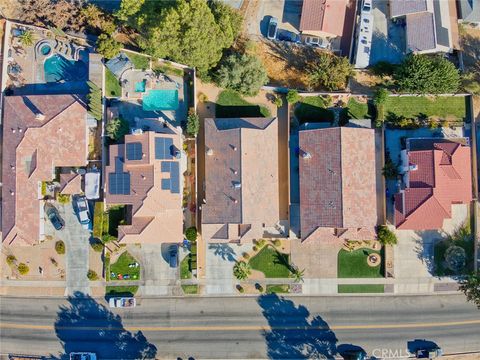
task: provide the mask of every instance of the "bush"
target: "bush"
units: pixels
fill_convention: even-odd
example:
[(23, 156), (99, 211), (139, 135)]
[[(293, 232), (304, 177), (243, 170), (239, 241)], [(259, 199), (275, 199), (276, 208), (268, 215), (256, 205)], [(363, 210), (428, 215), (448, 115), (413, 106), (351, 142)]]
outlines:
[(392, 231), (388, 229), (388, 227), (384, 225), (381, 225), (377, 227), (377, 238), (379, 242), (383, 245), (393, 245), (397, 244), (397, 239), (396, 235)]
[(57, 253), (58, 254), (60, 255), (65, 254), (65, 245), (63, 241), (62, 240), (58, 240), (55, 244), (55, 249)]
[(197, 231), (196, 227), (193, 226), (186, 229), (185, 234), (186, 239), (192, 242), (196, 242), (197, 236)]
[(106, 132), (107, 134), (112, 140), (117, 141), (122, 140), (123, 137), (130, 132), (130, 127), (129, 122), (125, 120), (121, 117), (114, 119), (112, 119), (107, 123), (106, 128)]
[(460, 246), (452, 245), (446, 250), (445, 254), (445, 258), (446, 264), (448, 268), (456, 273), (461, 272), (465, 268), (466, 262), (466, 253), (464, 249)]
[(289, 90), (286, 96), (287, 102), (290, 104), (294, 104), (300, 101), (301, 100), (301, 96), (299, 94), (297, 90)]
[(187, 131), (188, 135), (196, 137), (198, 133), (200, 127), (199, 116), (195, 112), (193, 109), (191, 109), (187, 118)]
[(244, 289), (241, 285), (237, 285), (236, 287), (237, 289), (240, 293), (244, 293), (245, 290)]
[(105, 34), (101, 34), (97, 39), (96, 45), (96, 49), (98, 53), (105, 57), (106, 59), (110, 59), (114, 57), (120, 52), (121, 48), (121, 44), (115, 40), (112, 36)]
[(102, 252), (104, 248), (104, 244), (100, 241), (96, 239), (93, 239), (90, 244), (93, 250), (97, 252)]
[(321, 52), (315, 61), (308, 66), (306, 70), (310, 86), (314, 88), (323, 88), (330, 91), (335, 90), (343, 90), (347, 85), (348, 77), (353, 74), (353, 68), (348, 59), (347, 58)]
[(24, 275), (28, 274), (29, 270), (29, 267), (24, 263), (20, 263), (17, 268), (18, 272), (22, 275)]
[(278, 97), (275, 97), (274, 103), (278, 109), (279, 108), (282, 107), (283, 103), (283, 101), (281, 97), (280, 96), (276, 96)]
[(281, 240), (277, 239), (276, 238), (273, 242), (274, 246), (277, 247), (281, 246)]
[(243, 261), (237, 261), (234, 266), (233, 269), (234, 276), (239, 280), (244, 280), (248, 278), (251, 273), (251, 268), (249, 264)]
[(16, 261), (16, 257), (13, 255), (8, 255), (6, 258), (6, 263), (10, 266), (12, 266)]
[(245, 252), (245, 253), (242, 254), (243, 258), (246, 260), (247, 260), (251, 257), (250, 256), (249, 254)]
[(69, 194), (59, 194), (58, 193), (57, 198), (58, 203), (62, 204), (66, 204), (70, 203), (70, 198), (71, 198)]
[(256, 283), (255, 286), (255, 287), (261, 294), (264, 290), (263, 286), (258, 283)]
[(266, 244), (266, 240), (264, 239), (260, 239), (256, 241), (256, 244), (258, 248), (261, 248)]
[(87, 277), (90, 281), (94, 281), (99, 279), (98, 274), (94, 271), (90, 269), (89, 269), (87, 273)]
[(208, 101), (208, 99), (207, 95), (201, 92), (198, 95), (198, 101), (204, 103)]
[(258, 251), (258, 247), (257, 246), (253, 246), (252, 249), (254, 252)]
[(376, 90), (374, 94), (373, 99), (374, 104), (378, 106), (381, 105), (385, 104), (386, 101), (389, 95), (389, 91), (384, 88), (380, 88)]
[(94, 209), (93, 228), (93, 237), (98, 239), (102, 239), (103, 229), (103, 221), (104, 213), (103, 202), (96, 202), (95, 205)]
[(88, 105), (88, 110), (91, 115), (98, 121), (102, 121), (102, 113), (103, 109), (102, 100), (102, 91), (97, 85), (90, 81), (88, 81), (89, 90), (89, 94), (87, 95)]
[(25, 30), (19, 37), (21, 43), (24, 47), (28, 47), (32, 46), (35, 41), (35, 38), (34, 33), (30, 30)]
[(221, 64), (215, 75), (215, 80), (218, 86), (239, 92), (244, 95), (252, 96), (257, 94), (262, 86), (268, 82), (268, 77), (265, 69), (261, 61), (256, 56), (245, 54), (241, 55), (235, 54), (227, 57)]
[(378, 62), (374, 65), (371, 68), (372, 73), (375, 75), (384, 77), (385, 76), (390, 76), (394, 74), (395, 70), (397, 67), (397, 65), (390, 63), (386, 61), (381, 61), (379, 62)]

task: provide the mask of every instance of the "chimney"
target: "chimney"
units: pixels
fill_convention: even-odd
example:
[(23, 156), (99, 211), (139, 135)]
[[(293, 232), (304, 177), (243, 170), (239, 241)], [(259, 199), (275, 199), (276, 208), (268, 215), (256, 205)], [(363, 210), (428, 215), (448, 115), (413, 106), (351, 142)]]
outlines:
[(312, 158), (311, 154), (309, 152), (303, 151), (302, 150), (301, 155), (303, 159), (308, 159)]
[(208, 156), (212, 156), (213, 154), (213, 150), (210, 148), (208, 148), (206, 152), (206, 153)]
[(234, 188), (236, 189), (240, 189), (241, 187), (241, 183), (239, 182), (235, 182), (233, 185)]
[(41, 121), (43, 121), (45, 119), (45, 115), (43, 113), (39, 112), (38, 112), (36, 113), (35, 114), (35, 119)]

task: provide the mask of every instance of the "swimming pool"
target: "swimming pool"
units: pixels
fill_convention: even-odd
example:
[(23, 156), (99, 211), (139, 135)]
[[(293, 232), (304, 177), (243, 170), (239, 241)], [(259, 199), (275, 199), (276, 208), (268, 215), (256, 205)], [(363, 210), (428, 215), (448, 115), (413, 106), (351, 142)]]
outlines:
[(146, 88), (146, 80), (143, 80), (143, 81), (135, 83), (135, 92), (145, 92)]
[(44, 65), (45, 82), (57, 82), (62, 80), (67, 81), (78, 81), (87, 80), (88, 70), (87, 66), (84, 62), (80, 61), (67, 60), (67, 59), (60, 55), (57, 54), (52, 56), (45, 60)]
[(178, 106), (178, 90), (149, 90), (146, 95), (142, 97), (143, 110), (149, 111), (164, 110), (177, 110)]

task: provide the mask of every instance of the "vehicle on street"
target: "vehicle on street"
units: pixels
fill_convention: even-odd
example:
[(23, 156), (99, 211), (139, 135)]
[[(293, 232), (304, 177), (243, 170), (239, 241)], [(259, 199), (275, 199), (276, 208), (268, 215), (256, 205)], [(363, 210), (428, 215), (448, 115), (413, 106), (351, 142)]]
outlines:
[(178, 247), (177, 245), (173, 245), (169, 247), (169, 263), (171, 268), (176, 268), (178, 265)]
[(88, 230), (90, 227), (91, 222), (87, 199), (86, 198), (85, 196), (79, 196), (77, 197), (76, 198), (76, 204), (79, 220), (83, 227)]
[(70, 360), (96, 360), (97, 358), (95, 353), (85, 352), (73, 352), (69, 354)]
[(275, 17), (271, 17), (269, 21), (267, 32), (267, 38), (271, 40), (275, 40), (277, 35), (278, 25), (278, 19)]
[(54, 206), (50, 205), (48, 205), (45, 210), (48, 218), (56, 230), (61, 230), (64, 228), (65, 224), (64, 220), (61, 217), (58, 211)]
[(304, 39), (304, 43), (308, 45), (317, 47), (323, 49), (328, 49), (329, 45), (329, 41), (324, 38), (317, 37), (313, 36), (308, 36)]
[(342, 352), (341, 355), (342, 356), (344, 360), (364, 360), (368, 359), (367, 354), (364, 350), (359, 350), (353, 349), (351, 350), (347, 350)]
[(282, 29), (279, 29), (277, 33), (277, 40), (282, 41), (291, 42), (299, 44), (301, 43), (301, 40), (300, 35), (290, 31)]
[(415, 354), (417, 359), (434, 359), (442, 356), (443, 354), (443, 350), (439, 347), (436, 347), (432, 348), (426, 348), (416, 349)]
[(113, 297), (109, 299), (109, 306), (112, 308), (132, 308), (136, 306), (136, 299), (133, 297)]

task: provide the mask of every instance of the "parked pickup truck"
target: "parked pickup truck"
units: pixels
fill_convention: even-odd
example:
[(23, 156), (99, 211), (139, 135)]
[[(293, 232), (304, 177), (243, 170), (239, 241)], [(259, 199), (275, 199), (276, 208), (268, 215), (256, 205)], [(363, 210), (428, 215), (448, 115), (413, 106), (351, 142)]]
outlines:
[(109, 299), (109, 306), (113, 308), (132, 308), (136, 306), (136, 302), (135, 298), (131, 297), (113, 297)]

